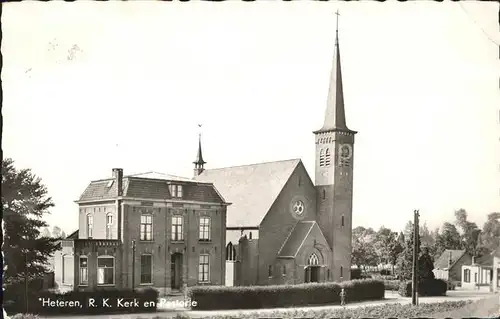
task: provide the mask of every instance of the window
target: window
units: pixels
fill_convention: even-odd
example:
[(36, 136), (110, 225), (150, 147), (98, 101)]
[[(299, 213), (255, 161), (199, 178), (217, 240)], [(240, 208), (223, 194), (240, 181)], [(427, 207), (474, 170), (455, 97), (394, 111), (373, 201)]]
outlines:
[(329, 280), (331, 276), (330, 272), (330, 269), (327, 269), (327, 277)]
[(200, 226), (199, 235), (199, 240), (202, 241), (210, 241), (210, 218), (208, 217), (200, 217), (199, 226)]
[(231, 242), (227, 245), (226, 250), (226, 260), (231, 261), (235, 261), (236, 259), (236, 250)]
[(298, 186), (300, 187), (302, 184), (302, 178), (303, 177), (299, 176), (298, 181)]
[(148, 215), (144, 214), (142, 216), (141, 214), (140, 234), (140, 240), (147, 241), (153, 240), (152, 239), (152, 215)]
[(470, 281), (470, 270), (468, 269), (464, 269), (464, 282), (469, 283)]
[(172, 233), (171, 231), (172, 237), (172, 241), (182, 241), (183, 239), (183, 217), (181, 216), (173, 216), (172, 219)]
[(87, 216), (87, 236), (88, 238), (92, 238), (93, 232), (93, 216), (89, 214)]
[(341, 226), (344, 227), (345, 223), (345, 218), (343, 214), (341, 217)]
[(81, 256), (79, 259), (79, 279), (80, 285), (87, 285), (88, 283), (88, 258), (85, 256)]
[(269, 265), (268, 268), (268, 277), (272, 277), (272, 265)]
[(109, 212), (106, 216), (106, 239), (111, 239), (112, 237), (112, 230), (113, 218), (112, 214), (109, 214)]
[(320, 167), (324, 167), (325, 165), (325, 153), (324, 149), (321, 149), (320, 152), (319, 163)]
[(209, 280), (209, 255), (205, 254), (201, 254), (199, 258), (199, 272), (198, 281), (201, 282), (208, 282)]
[(476, 271), (474, 274), (474, 282), (477, 283), (478, 281), (478, 274)]
[(100, 285), (113, 285), (114, 283), (114, 257), (98, 257), (97, 264), (97, 283)]
[(343, 278), (343, 266), (341, 266), (340, 269), (340, 278)]
[(141, 279), (140, 283), (143, 284), (148, 284), (152, 283), (152, 255), (142, 255), (141, 258)]
[(328, 147), (325, 152), (325, 165), (326, 167), (330, 166), (330, 151)]
[(171, 196), (175, 198), (182, 198), (183, 196), (183, 192), (182, 185), (176, 185), (172, 184), (169, 186), (170, 190)]
[(308, 265), (314, 266), (319, 265), (319, 259), (315, 253), (311, 254), (308, 260)]
[(283, 265), (282, 275), (285, 276), (286, 276), (286, 265)]
[(326, 199), (326, 192), (323, 188), (322, 194), (323, 200)]

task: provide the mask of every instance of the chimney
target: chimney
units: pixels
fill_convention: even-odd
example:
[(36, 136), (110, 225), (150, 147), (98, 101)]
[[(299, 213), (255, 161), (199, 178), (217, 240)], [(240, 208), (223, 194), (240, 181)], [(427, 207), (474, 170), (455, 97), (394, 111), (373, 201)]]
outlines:
[(452, 253), (450, 250), (449, 254), (448, 265), (448, 269), (451, 267), (452, 263)]
[(113, 168), (112, 171), (113, 177), (117, 186), (117, 196), (122, 196), (123, 194), (122, 186), (123, 180), (123, 169), (119, 168)]

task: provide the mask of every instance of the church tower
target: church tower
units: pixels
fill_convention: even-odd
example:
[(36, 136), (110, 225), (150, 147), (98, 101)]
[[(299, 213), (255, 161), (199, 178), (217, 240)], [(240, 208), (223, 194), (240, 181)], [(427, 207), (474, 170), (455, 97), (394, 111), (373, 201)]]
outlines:
[(201, 138), (201, 133), (199, 133), (199, 142), (198, 149), (195, 161), (192, 163), (195, 165), (194, 168), (194, 175), (195, 177), (201, 174), (204, 170), (204, 164), (206, 164), (206, 163), (203, 159), (202, 153)]
[(345, 115), (338, 32), (338, 11), (337, 14), (337, 26), (334, 53), (333, 65), (331, 73), (325, 118), (323, 127), (315, 132), (316, 157), (315, 170), (315, 182), (317, 193), (317, 221), (333, 251), (333, 258), (329, 261), (330, 267), (330, 281), (350, 280), (352, 242), (352, 207), (353, 185), (353, 161), (354, 137), (357, 132), (351, 130), (347, 127)]

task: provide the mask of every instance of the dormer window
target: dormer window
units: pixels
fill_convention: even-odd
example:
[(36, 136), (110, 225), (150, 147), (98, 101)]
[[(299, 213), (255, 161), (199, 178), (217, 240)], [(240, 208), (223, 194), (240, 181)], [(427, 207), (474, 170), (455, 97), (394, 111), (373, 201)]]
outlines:
[(170, 184), (169, 187), (170, 193), (173, 198), (182, 198), (183, 196), (183, 192), (182, 185)]

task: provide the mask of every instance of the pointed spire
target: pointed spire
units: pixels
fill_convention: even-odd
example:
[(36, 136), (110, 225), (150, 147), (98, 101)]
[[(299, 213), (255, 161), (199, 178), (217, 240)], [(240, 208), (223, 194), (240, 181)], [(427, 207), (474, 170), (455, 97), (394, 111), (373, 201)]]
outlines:
[[(196, 165), (195, 166), (194, 170), (195, 176), (197, 176), (201, 174), (204, 170), (204, 164), (206, 164), (206, 163), (203, 159), (201, 141), (201, 131), (199, 134), (199, 141), (197, 155), (195, 161), (192, 163)], [(202, 125), (198, 123), (198, 127), (201, 128)]]
[(199, 142), (197, 154), (195, 162), (192, 163), (202, 165), (206, 163), (203, 159), (202, 153), (201, 138), (201, 132), (199, 135)]
[(327, 106), (325, 114), (325, 118), (323, 127), (315, 133), (337, 130), (354, 132), (347, 128), (345, 116), (344, 102), (340, 54), (338, 34), (338, 20), (339, 14), (337, 10), (336, 34), (333, 64), (330, 77), (330, 83), (327, 102)]

